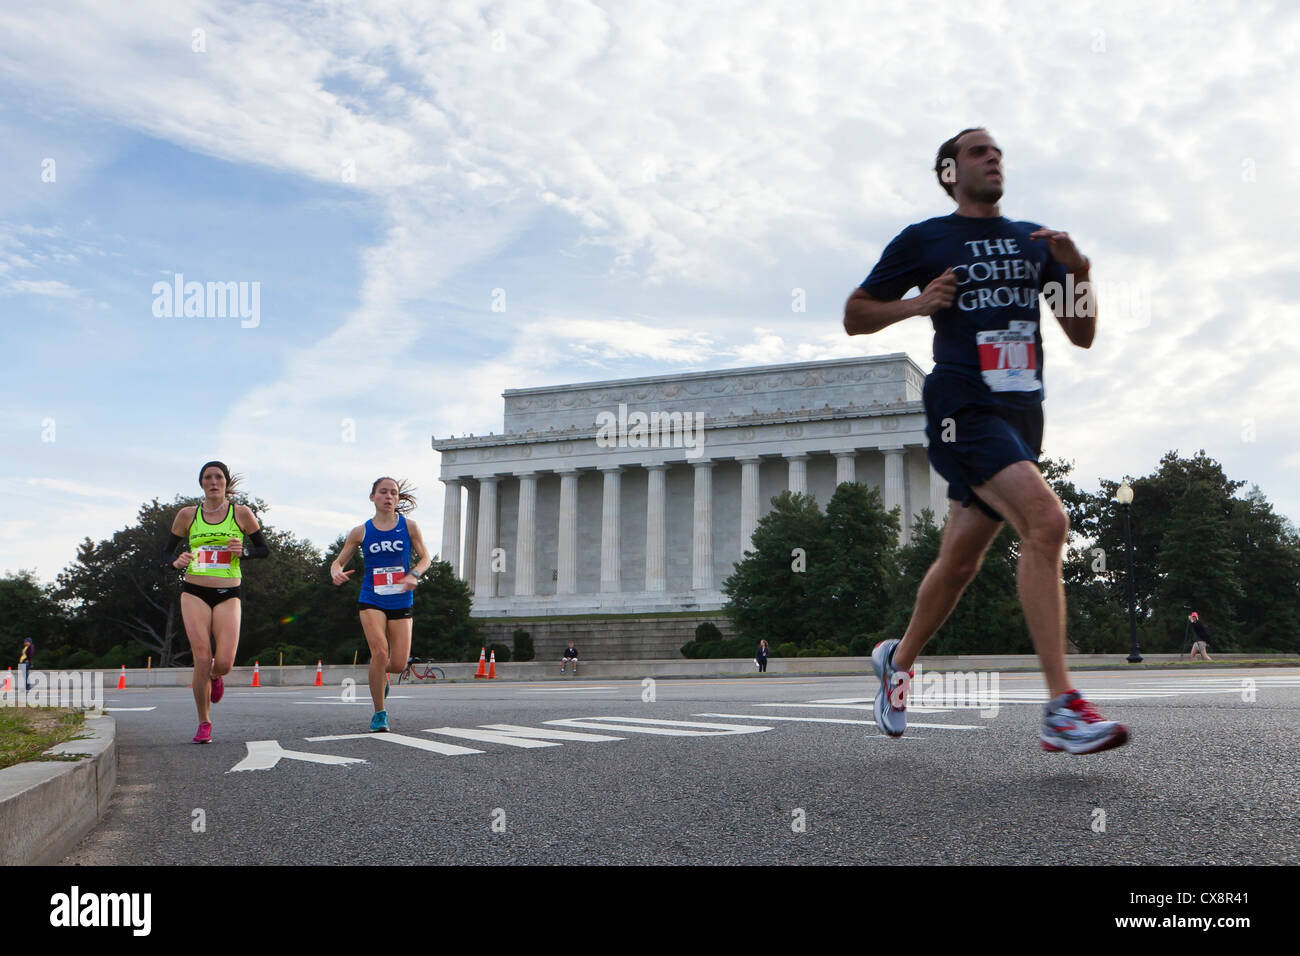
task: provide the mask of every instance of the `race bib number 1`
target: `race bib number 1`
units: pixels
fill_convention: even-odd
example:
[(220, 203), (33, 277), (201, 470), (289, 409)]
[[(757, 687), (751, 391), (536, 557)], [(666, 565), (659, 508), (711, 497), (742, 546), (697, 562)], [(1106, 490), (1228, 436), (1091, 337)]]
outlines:
[(400, 583), (408, 573), (403, 567), (376, 568), (372, 573), (372, 588), (376, 595), (394, 595), (403, 593), (404, 589)]
[(197, 570), (206, 571), (231, 570), (231, 553), (227, 547), (200, 547), (195, 556)]
[(1034, 339), (1034, 323), (1025, 321), (1011, 321), (1009, 329), (993, 330), (978, 332), (976, 337), (983, 380), (990, 390), (996, 392), (1017, 391), (1026, 392), (1039, 390)]

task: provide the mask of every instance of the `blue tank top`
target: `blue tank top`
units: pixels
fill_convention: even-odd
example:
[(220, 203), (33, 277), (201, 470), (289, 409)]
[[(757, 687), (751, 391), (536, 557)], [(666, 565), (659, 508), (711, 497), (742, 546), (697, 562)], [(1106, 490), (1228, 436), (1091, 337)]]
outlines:
[(400, 514), (396, 525), (391, 531), (379, 531), (370, 519), (366, 521), (362, 549), (365, 568), (359, 602), (374, 605), (387, 611), (413, 606), (413, 592), (401, 588), (400, 583), (411, 568), (410, 539), (405, 516)]

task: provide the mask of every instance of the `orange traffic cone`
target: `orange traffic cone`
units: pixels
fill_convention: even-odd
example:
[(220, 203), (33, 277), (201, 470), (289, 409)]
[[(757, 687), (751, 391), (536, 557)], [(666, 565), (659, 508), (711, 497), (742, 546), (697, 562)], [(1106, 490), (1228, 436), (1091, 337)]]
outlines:
[(318, 687), (323, 686), (323, 682), (322, 665), (319, 659), (314, 683), (314, 686)]
[(486, 648), (481, 648), (478, 670), (474, 676), (476, 678), (486, 678), (487, 676), (485, 669), (486, 665)]
[(122, 665), (119, 675), (116, 689), (121, 690), (126, 688), (126, 670), (125, 665)]
[(8, 668), (5, 676), (3, 688), (2, 687), (3, 692), (8, 692), (13, 689), (12, 672), (12, 668)]
[(497, 677), (495, 665), (495, 652), (493, 651), (490, 658), (488, 673), (487, 675), (488, 679), (494, 679)]
[(251, 685), (250, 686), (254, 688), (260, 687), (260, 675), (259, 662), (255, 661), (255, 667)]

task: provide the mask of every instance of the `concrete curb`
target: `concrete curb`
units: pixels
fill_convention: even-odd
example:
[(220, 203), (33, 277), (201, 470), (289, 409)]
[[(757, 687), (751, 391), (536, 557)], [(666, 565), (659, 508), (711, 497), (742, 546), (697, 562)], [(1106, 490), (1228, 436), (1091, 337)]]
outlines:
[(53, 865), (59, 863), (103, 817), (115, 786), (117, 769), (116, 726), (113, 717), (86, 718), (85, 726), (92, 736), (56, 746), (45, 753), (54, 754), (90, 754), (88, 758), (73, 762), (28, 762), (0, 770), (0, 865)]

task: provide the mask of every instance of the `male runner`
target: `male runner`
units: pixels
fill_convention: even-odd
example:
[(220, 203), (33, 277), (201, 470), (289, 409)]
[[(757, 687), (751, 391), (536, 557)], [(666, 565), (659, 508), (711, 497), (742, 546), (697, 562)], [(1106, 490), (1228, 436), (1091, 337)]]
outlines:
[[(929, 460), (948, 485), (950, 507), (939, 554), (920, 585), (912, 618), (902, 639), (878, 643), (871, 658), (881, 685), (875, 699), (875, 720), (884, 733), (897, 737), (904, 733), (906, 697), (914, 659), (947, 618), (979, 569), (986, 550), (1006, 520), (1020, 536), (1018, 588), (1025, 617), (1052, 698), (1044, 709), (1039, 738), (1044, 750), (1091, 753), (1122, 745), (1129, 738), (1125, 726), (1105, 720), (1073, 688), (1065, 663), (1065, 604), (1062, 580), (1062, 554), (1068, 530), (1068, 515), (1037, 467), (1042, 435), (1042, 341), (1039, 329), (1039, 294), (1043, 291), (1071, 343), (1086, 349), (1093, 343), (1096, 321), (1088, 285), (1089, 262), (1066, 233), (1003, 218), (998, 207), (1003, 193), (1002, 151), (985, 129), (965, 129), (940, 147), (934, 168), (941, 186), (958, 205), (954, 214), (911, 225), (892, 240), (869, 276), (846, 302), (844, 324), (848, 335), (870, 334), (916, 314), (933, 317), (935, 365), (923, 388)], [(922, 291), (916, 297), (900, 299), (913, 286)]]

